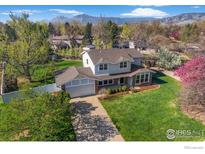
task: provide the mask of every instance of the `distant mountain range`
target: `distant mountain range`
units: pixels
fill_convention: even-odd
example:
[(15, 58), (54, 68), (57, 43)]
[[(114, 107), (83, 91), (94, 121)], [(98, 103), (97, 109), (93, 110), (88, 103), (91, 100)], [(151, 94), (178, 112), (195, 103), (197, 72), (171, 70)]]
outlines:
[(121, 24), (128, 23), (136, 23), (147, 22), (151, 22), (157, 20), (165, 24), (183, 24), (192, 23), (192, 22), (205, 20), (205, 13), (183, 13), (185, 14), (175, 15), (177, 16), (168, 17), (160, 19), (152, 18), (131, 18), (113, 17), (103, 17), (92, 16), (85, 14), (78, 15), (71, 18), (70, 18), (63, 16), (58, 16), (52, 19), (51, 22), (54, 23), (63, 23), (73, 21), (77, 21), (83, 24), (85, 24), (89, 22), (95, 24), (102, 18), (103, 18), (104, 21), (108, 21), (110, 20), (114, 22), (119, 25)]
[(185, 13), (183, 14), (182, 14), (175, 16), (165, 18), (161, 19), (161, 22), (164, 23), (168, 24), (170, 23), (179, 24), (183, 24), (192, 23), (192, 22), (205, 20), (205, 13)]
[(146, 22), (155, 20), (155, 18), (128, 18), (112, 17), (103, 17), (91, 16), (86, 14), (82, 14), (80, 15), (75, 16), (71, 18), (70, 18), (63, 16), (58, 16), (52, 19), (51, 22), (54, 23), (63, 23), (73, 21), (77, 21), (83, 24), (85, 24), (89, 22), (95, 24), (100, 20), (103, 18), (104, 21), (108, 21), (110, 20), (120, 25), (120, 24), (129, 23), (133, 23)]

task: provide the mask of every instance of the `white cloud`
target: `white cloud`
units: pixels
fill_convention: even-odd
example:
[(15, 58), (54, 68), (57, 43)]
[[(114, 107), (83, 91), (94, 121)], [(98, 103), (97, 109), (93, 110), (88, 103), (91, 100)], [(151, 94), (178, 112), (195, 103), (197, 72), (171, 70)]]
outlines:
[(38, 10), (12, 10), (8, 11), (0, 12), (0, 14), (5, 15), (9, 15), (11, 13), (15, 14), (19, 14), (26, 13), (30, 15), (35, 13), (39, 13), (42, 11)]
[(200, 6), (192, 6), (192, 8), (196, 9), (200, 8)]
[(160, 18), (164, 17), (168, 15), (169, 14), (165, 12), (160, 10), (149, 8), (138, 8), (134, 10), (129, 13), (124, 13), (120, 15), (122, 16), (137, 17), (149, 17)]
[(76, 15), (77, 15), (84, 13), (76, 10), (71, 10), (57, 9), (51, 9), (48, 11), (56, 12), (62, 14)]

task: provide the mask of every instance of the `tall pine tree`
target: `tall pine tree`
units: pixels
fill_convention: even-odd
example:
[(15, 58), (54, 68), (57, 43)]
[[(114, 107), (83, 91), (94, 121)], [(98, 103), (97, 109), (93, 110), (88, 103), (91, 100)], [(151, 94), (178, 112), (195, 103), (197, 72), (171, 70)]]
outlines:
[(92, 33), (92, 23), (87, 23), (85, 27), (84, 34), (83, 45), (91, 45), (93, 40)]

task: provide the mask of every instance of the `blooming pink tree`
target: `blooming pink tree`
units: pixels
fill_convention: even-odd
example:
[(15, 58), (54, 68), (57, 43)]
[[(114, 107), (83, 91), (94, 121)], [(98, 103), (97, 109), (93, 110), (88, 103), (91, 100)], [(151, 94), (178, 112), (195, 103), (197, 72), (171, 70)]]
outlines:
[(192, 86), (198, 82), (203, 81), (205, 82), (205, 56), (201, 56), (189, 61), (182, 66), (177, 70), (175, 71), (175, 75), (179, 76), (184, 84), (184, 85), (189, 86), (189, 85)]
[(178, 31), (172, 31), (174, 32), (170, 32), (169, 35), (169, 36), (175, 38), (173, 39), (179, 40), (180, 35)]
[(175, 71), (175, 75), (179, 76), (181, 79), (184, 87), (182, 93), (182, 99), (185, 104), (190, 106), (191, 105), (199, 105), (203, 106), (204, 109), (205, 105), (205, 56), (200, 56), (202, 57), (198, 57), (191, 60), (186, 63), (177, 70)]

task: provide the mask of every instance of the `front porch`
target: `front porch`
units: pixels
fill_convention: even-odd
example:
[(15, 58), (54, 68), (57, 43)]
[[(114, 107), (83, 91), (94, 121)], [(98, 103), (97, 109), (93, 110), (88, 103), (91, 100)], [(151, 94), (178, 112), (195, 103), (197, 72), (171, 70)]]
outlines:
[(139, 73), (134, 75), (130, 77), (123, 77), (111, 79), (100, 80), (95, 82), (95, 89), (97, 94), (101, 89), (109, 89), (107, 88), (111, 89), (116, 87), (127, 86), (129, 88), (137, 87), (143, 85), (150, 85), (152, 82), (152, 72), (141, 72), (143, 73)]

